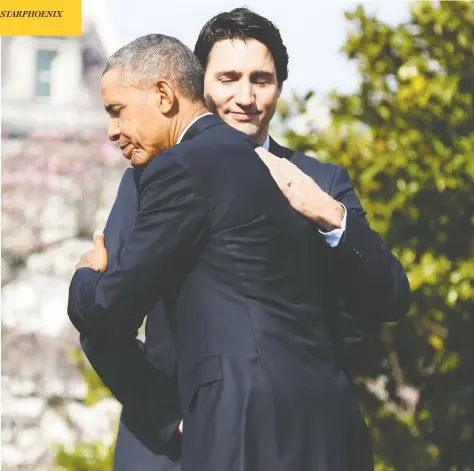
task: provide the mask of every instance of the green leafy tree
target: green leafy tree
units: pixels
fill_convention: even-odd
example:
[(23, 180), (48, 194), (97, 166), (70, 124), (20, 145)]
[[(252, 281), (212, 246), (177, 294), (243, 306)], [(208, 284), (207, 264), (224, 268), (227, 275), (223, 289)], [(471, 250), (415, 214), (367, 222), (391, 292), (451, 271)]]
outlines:
[(72, 451), (68, 451), (63, 447), (59, 447), (57, 453), (55, 463), (59, 469), (74, 471), (109, 471), (113, 469), (113, 447), (102, 444), (104, 443), (96, 442), (94, 443), (78, 443)]
[(413, 292), (413, 305), (408, 317), (400, 324), (384, 328), (374, 348), (373, 365), (366, 365), (360, 389), (363, 407), (373, 435), (378, 470), (415, 471), (427, 470), (452, 471), (474, 471), (474, 307), (473, 303), (474, 259), (474, 2), (417, 2), (411, 5), (410, 20), (394, 28), (368, 15), (361, 6), (346, 15), (353, 29), (342, 51), (356, 64), (361, 80), (358, 89), (351, 95), (332, 94), (332, 125), (319, 135), (304, 135), (288, 127), (296, 115), (308, 114), (306, 103), (314, 98), (311, 94), (281, 106), (281, 125), (289, 145), (345, 167), (349, 170), (372, 225), (400, 258), (408, 273)]
[[(113, 454), (115, 443), (109, 445), (99, 442), (88, 443), (82, 442), (77, 442), (73, 449), (60, 445), (55, 446), (55, 465), (57, 469), (72, 471), (109, 471), (113, 469)], [(92, 407), (103, 399), (112, 397), (110, 392), (105, 386), (85, 358), (79, 347), (71, 351), (71, 359), (74, 363), (82, 375), (87, 386), (87, 394), (85, 398), (85, 404)]]

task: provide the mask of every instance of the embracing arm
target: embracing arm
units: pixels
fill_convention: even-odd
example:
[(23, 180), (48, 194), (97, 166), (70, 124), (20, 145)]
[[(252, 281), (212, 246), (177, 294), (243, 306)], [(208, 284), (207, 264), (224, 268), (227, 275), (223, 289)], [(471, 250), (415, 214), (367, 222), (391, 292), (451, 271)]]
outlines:
[[(80, 335), (81, 346), (88, 360), (104, 384), (125, 408), (128, 428), (150, 448), (152, 444), (168, 443), (170, 437), (178, 424), (181, 414), (175, 378), (169, 377), (156, 369), (161, 365), (152, 365), (144, 344), (137, 338), (138, 330), (132, 330), (117, 337), (112, 336), (108, 333), (92, 332)], [(136, 222), (138, 210), (138, 198), (136, 180), (139, 180), (138, 169), (129, 168), (125, 172), (120, 183), (117, 195), (104, 230), (105, 242), (109, 267), (113, 265), (121, 247), (123, 246)], [(147, 315), (155, 320), (153, 326), (159, 330), (160, 344), (167, 344), (169, 351), (174, 345), (172, 335), (168, 325), (162, 302), (160, 300)], [(158, 407), (162, 417), (164, 412), (168, 413), (168, 417), (164, 420), (162, 429), (157, 429), (160, 423), (155, 407)], [(161, 410), (156, 397), (162, 397), (164, 401), (169, 400), (165, 411)], [(172, 354), (169, 361), (174, 362)], [(170, 375), (170, 368), (165, 371)], [(102, 270), (108, 267), (106, 263)], [(148, 422), (150, 426), (144, 426)]]
[(156, 368), (148, 357), (146, 350), (142, 342), (131, 335), (122, 338), (103, 335), (95, 335), (81, 335), (81, 345), (92, 366), (100, 378), (116, 399), (123, 405), (126, 412), (128, 428), (138, 436), (144, 436), (142, 440), (148, 443), (167, 444), (177, 427), (182, 416), (176, 379), (170, 376), (162, 370)]
[(375, 317), (380, 321), (396, 321), (400, 319), (408, 312), (411, 301), (411, 292), (406, 274), (400, 262), (391, 252), (376, 232), (371, 229), (347, 171), (343, 168), (338, 167), (330, 187), (330, 195), (345, 206), (347, 212), (346, 227), (339, 244), (332, 249), (337, 262), (337, 277), (340, 281), (341, 291), (345, 296), (348, 305), (353, 306), (368, 313), (370, 317)]
[[(325, 192), (316, 181), (318, 174), (313, 165), (309, 165), (312, 159), (301, 154), (295, 154), (294, 161), (298, 163), (299, 168), (287, 159), (277, 157), (262, 148), (257, 148), (256, 151), (268, 167), (272, 176), (294, 209), (316, 224), (328, 244), (328, 255), (331, 267), (334, 263), (337, 283), (339, 287), (338, 298), (343, 298), (352, 313), (364, 313), (371, 322), (397, 321), (407, 313), (411, 302), (411, 292), (406, 274), (398, 259), (393, 255), (377, 233), (371, 229), (347, 171), (341, 167), (336, 167), (331, 180), (324, 184)], [(341, 227), (345, 222), (345, 228)]]
[[(176, 258), (182, 260), (196, 249), (202, 239), (206, 229), (207, 206), (195, 192), (189, 173), (177, 157), (168, 152), (153, 160), (142, 177), (141, 207), (135, 227), (113, 263), (105, 273), (99, 273), (87, 268), (80, 268), (74, 276), (70, 286), (68, 313), (72, 322), (81, 333), (82, 345), (93, 367), (109, 389), (125, 407), (134, 420), (142, 422), (138, 426), (142, 429), (144, 422), (166, 442), (181, 417), (175, 380), (153, 366), (139, 342), (132, 333), (138, 329), (147, 313), (159, 297), (166, 277), (176, 266)], [(139, 411), (152, 411), (146, 416)]]
[(118, 254), (117, 260), (110, 269), (103, 273), (99, 273), (87, 268), (77, 270), (71, 282), (69, 294), (68, 313), (72, 322), (80, 333), (99, 332), (107, 332), (113, 335), (139, 328), (147, 312), (151, 309), (160, 296), (167, 277), (176, 270), (177, 263), (195, 255), (207, 232), (207, 201), (197, 193), (190, 172), (182, 161), (171, 150), (151, 161), (142, 177), (141, 188), (141, 202), (136, 224), (129, 238)]

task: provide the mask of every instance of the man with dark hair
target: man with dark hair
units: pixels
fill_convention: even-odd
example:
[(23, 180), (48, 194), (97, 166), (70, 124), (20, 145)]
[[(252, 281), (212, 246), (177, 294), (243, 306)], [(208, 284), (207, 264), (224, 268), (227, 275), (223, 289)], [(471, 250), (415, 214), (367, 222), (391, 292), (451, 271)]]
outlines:
[[(205, 71), (204, 91), (207, 108), (235, 128), (253, 137), (260, 146), (257, 150), (292, 206), (316, 225), (328, 243), (328, 262), (324, 269), (324, 289), (327, 305), (327, 319), (326, 325), (336, 347), (340, 367), (349, 370), (356, 368), (364, 346), (364, 334), (384, 321), (401, 319), (408, 309), (410, 298), (407, 294), (406, 276), (398, 261), (387, 249), (379, 253), (379, 267), (397, 266), (393, 273), (395, 283), (388, 283), (376, 294), (370, 291), (356, 293), (360, 286), (342, 282), (350, 266), (341, 264), (338, 253), (343, 250), (347, 219), (352, 217), (352, 212), (345, 211), (340, 226), (336, 228), (329, 226), (319, 217), (322, 210), (337, 199), (344, 208), (343, 192), (347, 184), (352, 185), (345, 169), (330, 164), (322, 163), (315, 159), (281, 146), (269, 136), (269, 124), (275, 113), (277, 102), (288, 74), (288, 53), (277, 27), (267, 19), (245, 8), (239, 8), (217, 15), (206, 23), (200, 33), (195, 46), (195, 53)], [(358, 198), (356, 211), (362, 211)]]
[[(345, 268), (353, 270), (354, 257), (340, 256), (347, 248), (337, 245), (344, 243), (344, 229), (337, 229), (338, 224), (328, 224), (321, 215), (334, 201), (329, 194), (345, 203), (355, 215), (361, 213), (360, 205), (344, 171), (336, 167), (321, 164), (315, 160), (281, 147), (268, 137), (268, 125), (273, 116), (283, 83), (287, 76), (288, 56), (278, 31), (274, 25), (264, 18), (245, 9), (237, 9), (232, 12), (219, 15), (206, 24), (199, 37), (195, 52), (202, 65), (206, 67), (205, 84), (206, 103), (211, 111), (216, 112), (229, 124), (253, 137), (257, 143), (269, 147), (277, 156), (287, 158), (279, 162), (272, 161), (272, 156), (263, 156), (272, 174), (293, 206), (314, 222), (328, 243), (327, 249), (320, 260), (332, 261), (337, 270), (331, 272), (327, 263), (322, 273), (328, 281), (336, 273), (335, 283), (331, 284), (319, 278), (324, 292), (328, 287), (332, 294), (321, 300), (325, 305), (326, 324), (334, 322), (335, 306), (338, 297), (346, 300), (349, 306), (361, 311), (361, 316), (371, 317), (374, 322), (401, 317), (407, 309), (405, 278), (397, 263), (380, 241), (373, 239), (374, 247), (368, 251), (380, 257), (380, 264), (374, 272), (366, 274), (375, 278), (379, 271), (389, 266), (395, 269), (391, 287), (387, 287), (380, 299), (368, 295), (369, 280), (350, 287), (352, 273), (344, 273)], [(342, 208), (342, 222), (350, 224), (353, 214), (348, 214), (344, 207), (333, 205), (334, 216)], [(129, 445), (123, 441), (123, 434), (128, 432), (122, 426), (117, 447), (117, 454)], [(304, 175), (287, 159), (291, 159), (318, 183), (320, 187), (310, 179), (304, 180)], [(131, 401), (125, 401), (124, 416), (133, 409)], [(158, 366), (166, 361), (162, 352), (156, 356)], [(150, 463), (149, 469), (167, 469), (162, 465)], [(370, 469), (360, 463), (349, 469)], [(137, 455), (134, 469), (139, 469), (138, 464), (141, 458)], [(128, 414), (138, 419), (140, 406), (135, 413)], [(155, 333), (156, 343), (160, 344), (160, 333)], [(366, 460), (370, 453), (370, 446), (366, 445)], [(149, 322), (156, 318), (148, 314)], [(398, 288), (402, 288), (401, 292), (395, 293)], [(131, 427), (136, 434), (137, 427)], [(150, 345), (148, 334), (146, 343)], [(302, 200), (308, 204), (301, 205)]]
[(254, 39), (266, 46), (272, 57), (274, 62), (279, 87), (281, 87), (288, 77), (288, 63), (289, 59), (287, 50), (282, 40), (279, 30), (276, 25), (266, 18), (246, 8), (237, 8), (229, 12), (223, 12), (210, 19), (203, 27), (200, 32), (196, 42), (194, 52), (205, 69), (211, 51), (217, 42), (228, 39), (245, 41), (248, 39)]

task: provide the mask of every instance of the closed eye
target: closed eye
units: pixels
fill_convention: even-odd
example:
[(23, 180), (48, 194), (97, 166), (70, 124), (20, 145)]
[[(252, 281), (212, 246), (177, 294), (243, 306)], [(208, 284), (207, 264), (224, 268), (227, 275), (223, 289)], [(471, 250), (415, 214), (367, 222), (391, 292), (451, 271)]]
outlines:
[(115, 105), (109, 105), (105, 107), (105, 109), (109, 116), (113, 118), (118, 118), (123, 107), (118, 107)]
[(230, 70), (225, 70), (227, 71), (220, 71), (215, 74), (216, 79), (217, 79), (223, 84), (235, 82), (235, 81), (239, 80), (240, 76), (238, 72)]
[(252, 74), (251, 79), (252, 83), (259, 85), (264, 85), (272, 83), (274, 80), (274, 74), (270, 72), (264, 71), (256, 71), (256, 72)]

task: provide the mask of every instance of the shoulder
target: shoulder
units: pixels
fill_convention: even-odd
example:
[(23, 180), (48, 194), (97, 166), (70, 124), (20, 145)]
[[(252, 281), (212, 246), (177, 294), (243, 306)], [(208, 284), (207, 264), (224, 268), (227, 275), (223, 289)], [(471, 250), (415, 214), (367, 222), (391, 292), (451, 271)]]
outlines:
[(190, 175), (189, 165), (188, 165), (185, 157), (185, 153), (182, 152), (175, 146), (167, 150), (154, 157), (147, 165), (142, 174), (139, 184), (139, 190), (142, 190), (150, 184), (171, 185), (180, 179), (183, 182), (189, 179)]
[[(248, 154), (254, 155), (255, 143), (249, 136), (227, 125), (223, 125), (210, 128), (191, 140), (183, 142), (173, 147), (172, 150), (193, 167), (206, 164), (210, 162), (223, 164), (227, 159), (226, 157), (236, 158), (243, 155)], [(215, 162), (217, 158), (220, 162)]]
[[(313, 157), (300, 153), (295, 153), (291, 161), (302, 171), (316, 182), (321, 188), (324, 191), (337, 200), (342, 200), (347, 207), (353, 206), (354, 202), (356, 210), (361, 208), (360, 202), (356, 194), (352, 180), (346, 168), (342, 166), (320, 161)], [(351, 204), (348, 195), (355, 195), (355, 199)]]
[[(205, 185), (212, 179), (222, 174), (224, 165), (227, 169), (237, 165), (244, 165), (244, 161), (256, 161), (254, 149), (256, 147), (251, 138), (227, 125), (212, 127), (192, 139), (180, 143), (170, 148), (153, 158), (148, 164), (142, 176), (140, 183), (141, 190), (148, 184), (159, 180), (163, 183), (172, 184), (178, 180), (187, 181), (195, 187)], [(223, 172), (228, 173), (228, 169)]]
[(315, 158), (299, 152), (295, 152), (291, 160), (292, 163), (296, 165), (299, 169), (312, 178), (324, 191), (329, 192), (334, 183), (340, 179), (345, 179), (348, 175), (346, 169), (341, 166), (332, 164), (327, 162), (323, 162)]
[(232, 146), (239, 147), (237, 148), (255, 149), (257, 146), (252, 138), (246, 134), (224, 123), (223, 125), (210, 128), (192, 140), (186, 142), (189, 144), (201, 149), (206, 147), (213, 148), (219, 147), (219, 148)]
[(327, 191), (330, 187), (333, 180), (344, 168), (330, 163), (322, 162), (316, 158), (294, 150), (284, 147), (271, 138), (270, 143), (270, 152), (282, 158), (288, 159), (302, 171), (313, 179), (320, 186)]
[(129, 168), (126, 169), (119, 184), (118, 193), (124, 192), (122, 193), (136, 192), (137, 185), (136, 184), (136, 174), (137, 172), (135, 168)]

